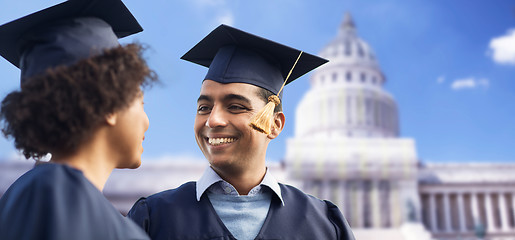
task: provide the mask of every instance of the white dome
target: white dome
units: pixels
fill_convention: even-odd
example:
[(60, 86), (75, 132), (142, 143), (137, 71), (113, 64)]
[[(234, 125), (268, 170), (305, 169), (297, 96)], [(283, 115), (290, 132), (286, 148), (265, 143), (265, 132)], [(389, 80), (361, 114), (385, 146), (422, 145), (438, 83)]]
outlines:
[(320, 56), (331, 60), (332, 64), (330, 65), (340, 64), (365, 66), (377, 70), (379, 74), (382, 74), (379, 69), (374, 53), (367, 43), (358, 37), (356, 32), (355, 25), (350, 15), (351, 14), (346, 14), (344, 20), (339, 29), (337, 37), (330, 42), (320, 53)]
[(310, 78), (311, 88), (305, 95), (297, 108), (295, 133), (296, 137), (388, 137), (398, 137), (398, 115), (396, 103), (392, 96), (382, 89), (385, 78), (379, 67), (372, 50), (369, 45), (357, 36), (355, 25), (350, 15), (346, 14), (337, 36), (321, 51), (320, 56), (327, 58), (330, 62), (318, 68)]

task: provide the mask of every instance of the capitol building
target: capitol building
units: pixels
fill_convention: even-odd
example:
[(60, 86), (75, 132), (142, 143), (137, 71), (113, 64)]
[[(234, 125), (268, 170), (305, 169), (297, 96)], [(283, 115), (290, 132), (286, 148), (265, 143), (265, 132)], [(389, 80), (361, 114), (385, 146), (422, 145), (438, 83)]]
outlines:
[(328, 58), (330, 62), (318, 68), (310, 77), (311, 88), (299, 103), (295, 119), (295, 136), (288, 140), (284, 162), (287, 179), (306, 192), (323, 199), (328, 199), (337, 204), (347, 218), (358, 239), (474, 239), (486, 233), (486, 239), (515, 239), (515, 164), (471, 163), (435, 163), (421, 162), (417, 153), (414, 139), (399, 137), (398, 109), (394, 97), (382, 88), (386, 80), (370, 46), (359, 37), (353, 20), (348, 13), (341, 24), (336, 37), (319, 53), (321, 57)]
[[(415, 139), (400, 137), (398, 108), (394, 97), (383, 88), (387, 78), (383, 73), (371, 47), (359, 37), (355, 23), (350, 14), (346, 14), (334, 37), (318, 54), (331, 61), (317, 69), (310, 76), (311, 87), (298, 104), (295, 120), (295, 133), (287, 141), (285, 158), (280, 162), (269, 162), (268, 167), (275, 177), (281, 182), (293, 185), (314, 196), (330, 200), (337, 205), (349, 221), (357, 240), (373, 240), (377, 239), (410, 240), (440, 239), (445, 240), (472, 239), (515, 240), (515, 163), (478, 163), (474, 162), (444, 163), (423, 162), (417, 154)], [(206, 161), (166, 161), (160, 162), (146, 162), (139, 170), (115, 170), (106, 184), (104, 194), (124, 214), (139, 197), (178, 186), (184, 182), (197, 180), (208, 165)], [(13, 181), (31, 167), (29, 161), (0, 161), (0, 196)]]

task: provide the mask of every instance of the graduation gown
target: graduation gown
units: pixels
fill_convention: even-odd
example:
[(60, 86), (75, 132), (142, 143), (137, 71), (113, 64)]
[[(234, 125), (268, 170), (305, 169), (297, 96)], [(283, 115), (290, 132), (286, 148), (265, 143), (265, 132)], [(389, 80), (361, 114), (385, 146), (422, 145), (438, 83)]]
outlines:
[[(153, 240), (172, 239), (211, 239), (224, 240), (235, 239), (222, 222), (205, 194), (197, 202), (196, 195), (196, 182), (189, 182), (176, 189), (165, 191), (137, 201), (129, 212), (128, 217), (132, 219), (146, 231)], [(337, 207), (329, 201), (323, 201), (308, 195), (291, 186), (280, 184), (281, 192), (285, 205), (283, 205), (278, 197), (274, 196), (266, 219), (256, 239), (328, 239), (355, 240), (352, 232), (347, 222)]]
[(145, 233), (129, 219), (124, 218), (103, 195), (99, 190), (88, 181), (80, 171), (61, 164), (46, 163), (37, 166), (26, 173), (13, 183), (0, 200), (0, 239), (5, 240), (43, 239), (60, 240), (72, 240), (133, 239), (149, 239)]

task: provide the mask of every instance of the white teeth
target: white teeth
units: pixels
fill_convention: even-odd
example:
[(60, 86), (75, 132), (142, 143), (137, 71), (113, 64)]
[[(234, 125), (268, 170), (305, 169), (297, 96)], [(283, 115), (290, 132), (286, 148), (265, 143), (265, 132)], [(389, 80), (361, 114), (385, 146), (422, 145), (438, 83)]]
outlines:
[(234, 142), (237, 139), (233, 138), (208, 138), (208, 143), (212, 145), (219, 145), (221, 144)]

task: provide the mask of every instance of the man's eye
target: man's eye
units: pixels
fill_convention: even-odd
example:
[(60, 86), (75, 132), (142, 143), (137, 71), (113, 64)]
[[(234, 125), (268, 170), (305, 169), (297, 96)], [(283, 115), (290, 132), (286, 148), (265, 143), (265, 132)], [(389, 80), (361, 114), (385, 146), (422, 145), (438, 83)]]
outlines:
[(199, 106), (197, 110), (197, 112), (202, 113), (208, 112), (210, 109), (208, 106)]
[(230, 105), (228, 108), (229, 110), (234, 111), (244, 111), (248, 110), (248, 108), (244, 106), (240, 105)]

